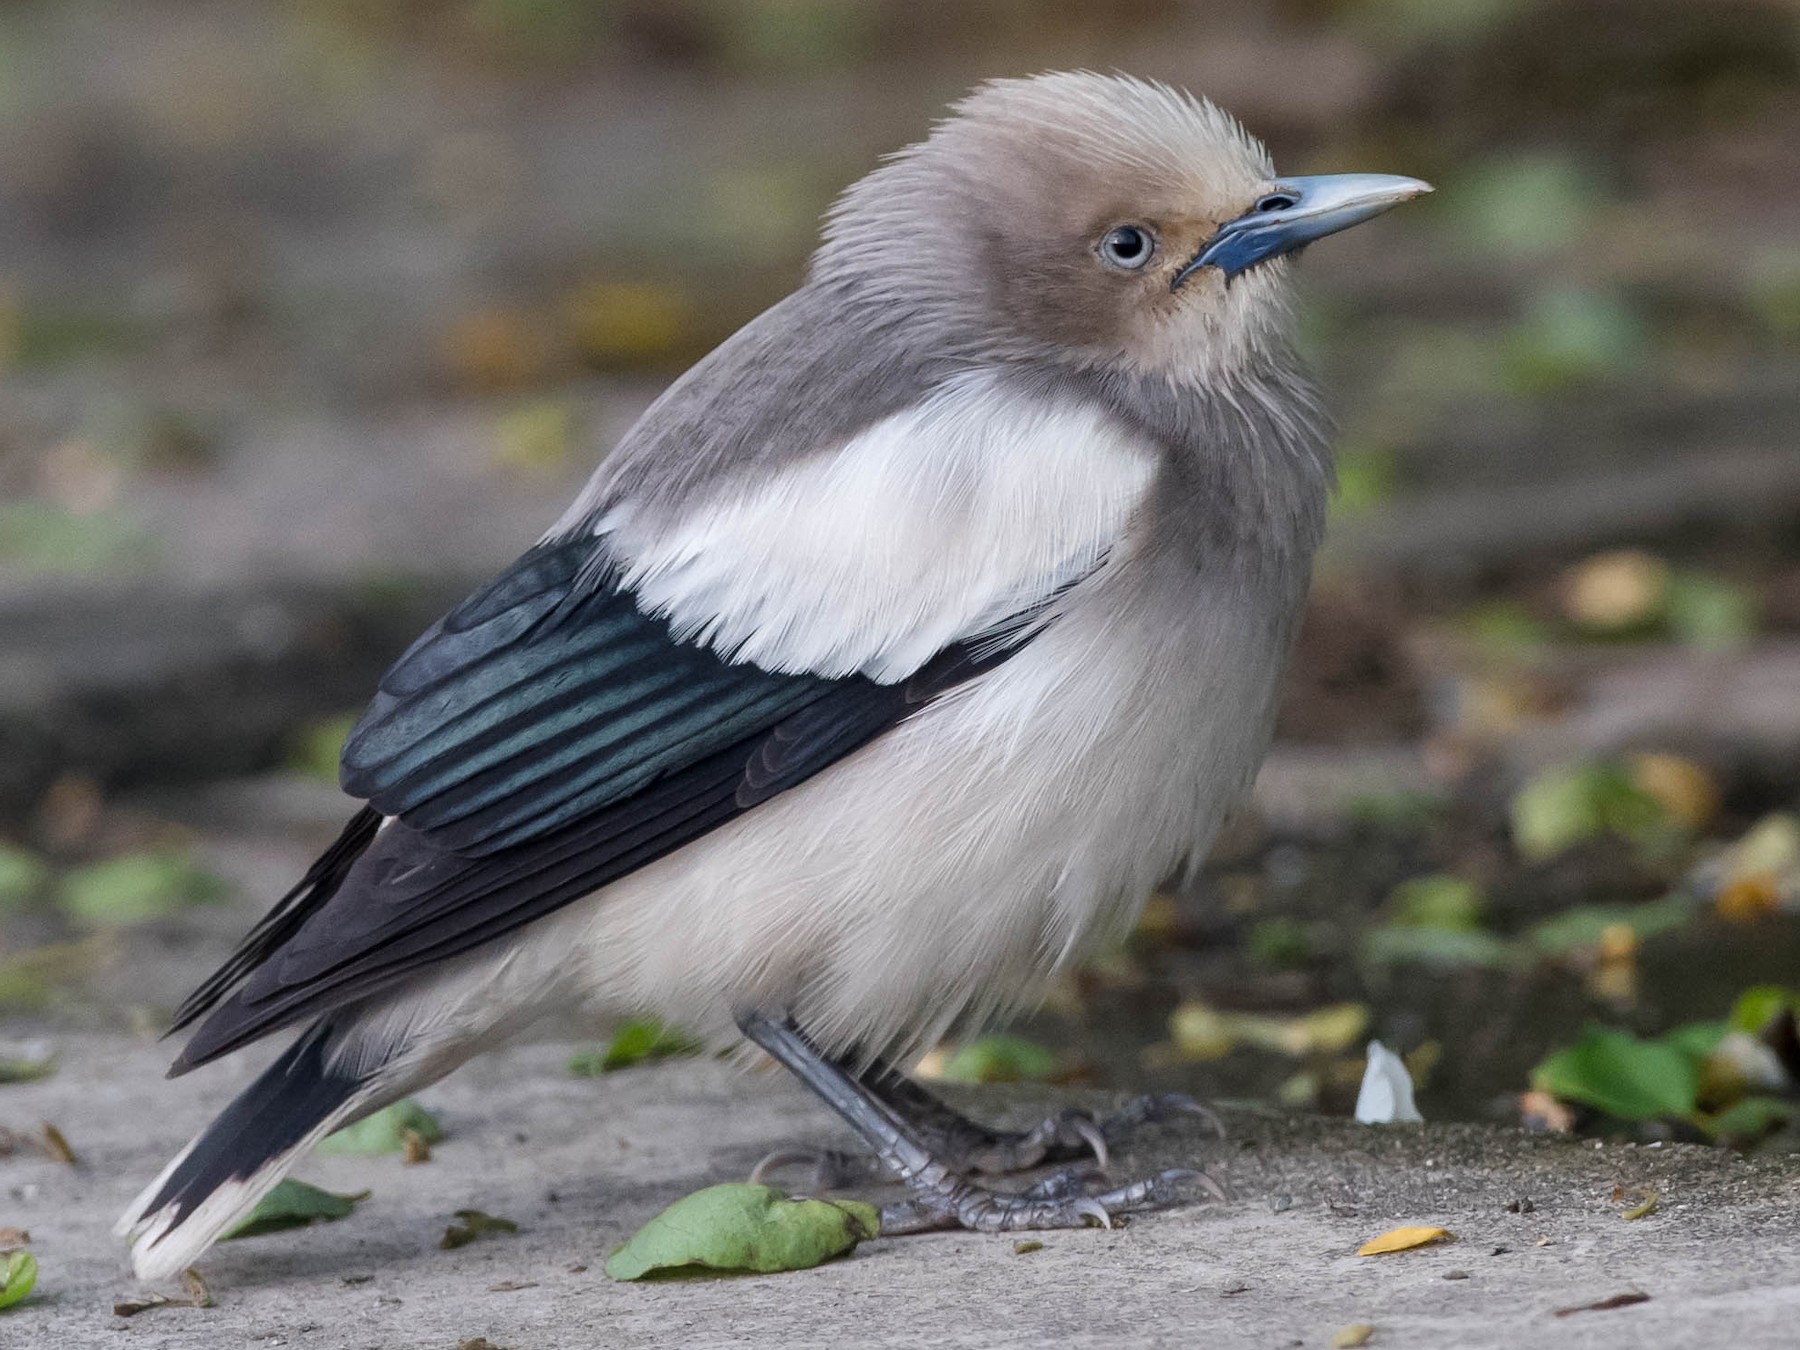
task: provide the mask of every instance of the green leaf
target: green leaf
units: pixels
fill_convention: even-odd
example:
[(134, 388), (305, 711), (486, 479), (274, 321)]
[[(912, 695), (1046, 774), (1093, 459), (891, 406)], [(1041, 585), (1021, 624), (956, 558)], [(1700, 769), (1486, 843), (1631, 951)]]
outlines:
[(1395, 454), (1390, 447), (1378, 444), (1353, 443), (1341, 446), (1335, 461), (1337, 482), (1330, 509), (1340, 514), (1363, 512), (1387, 502), (1395, 495), (1398, 476)]
[(35, 854), (15, 846), (0, 844), (0, 913), (15, 912), (28, 906), (43, 887), (49, 876), (49, 866)]
[(447, 1227), (438, 1244), (441, 1249), (453, 1250), (469, 1244), (484, 1234), (497, 1233), (513, 1234), (518, 1232), (518, 1225), (515, 1221), (502, 1217), (490, 1215), (476, 1209), (460, 1209), (454, 1212), (458, 1222)]
[(1728, 1028), (1754, 1036), (1762, 1032), (1777, 1016), (1787, 1011), (1800, 1011), (1800, 993), (1782, 986), (1764, 985), (1750, 988), (1742, 993), (1735, 1002), (1728, 1018)]
[(1531, 1073), (1533, 1086), (1558, 1098), (1583, 1103), (1622, 1119), (1637, 1120), (1667, 1116), (1687, 1118), (1694, 1112), (1701, 1074), (1696, 1059), (1675, 1046), (1661, 1041), (1642, 1041), (1630, 1034), (1591, 1027), (1580, 1042), (1550, 1056)]
[(1733, 583), (1703, 574), (1683, 571), (1675, 574), (1670, 581), (1665, 620), (1672, 635), (1688, 645), (1705, 649), (1720, 650), (1740, 648), (1756, 637), (1759, 625), (1758, 600), (1746, 589)]
[(1625, 768), (1599, 760), (1554, 766), (1539, 773), (1522, 785), (1510, 804), (1512, 833), (1518, 850), (1529, 862), (1544, 862), (1571, 848), (1611, 833), (1636, 842), (1647, 842), (1672, 827), (1667, 811), (1657, 798), (1636, 785)]
[(133, 526), (107, 513), (79, 514), (57, 504), (36, 500), (0, 502), (0, 564), (32, 573), (85, 574), (120, 568), (149, 557), (153, 551), (152, 541)]
[(615, 1280), (637, 1280), (653, 1274), (701, 1271), (766, 1273), (810, 1268), (852, 1250), (858, 1243), (879, 1234), (879, 1214), (874, 1206), (863, 1202), (792, 1198), (771, 1187), (746, 1183), (728, 1183), (703, 1189), (678, 1200), (650, 1221), (608, 1259), (604, 1270)]
[(1715, 1115), (1698, 1117), (1697, 1122), (1715, 1139), (1754, 1141), (1786, 1123), (1797, 1107), (1792, 1103), (1764, 1096), (1751, 1096), (1742, 1099)]
[(184, 907), (218, 900), (227, 889), (218, 878), (198, 867), (185, 850), (165, 850), (159, 852), (132, 854), (71, 871), (62, 878), (57, 905), (73, 920), (89, 926), (128, 925), (156, 918)]
[(1525, 605), (1515, 600), (1499, 600), (1473, 607), (1462, 615), (1460, 622), (1463, 629), (1481, 645), (1493, 652), (1517, 652), (1541, 649), (1552, 641), (1553, 635), (1549, 626), (1542, 621)]
[(1525, 316), (1507, 335), (1503, 348), (1504, 369), (1515, 392), (1529, 395), (1551, 393), (1621, 375), (1637, 365), (1647, 344), (1643, 325), (1636, 315), (1614, 298), (1575, 287), (1556, 287), (1539, 292), (1529, 303)]
[(673, 1057), (697, 1054), (703, 1047), (694, 1038), (679, 1029), (668, 1027), (653, 1017), (629, 1021), (620, 1027), (605, 1051), (580, 1051), (569, 1060), (568, 1071), (577, 1076), (596, 1076), (636, 1065)]
[(1480, 888), (1471, 881), (1446, 873), (1437, 873), (1411, 879), (1397, 886), (1389, 897), (1390, 922), (1396, 926), (1470, 932), (1480, 930), (1484, 901)]
[(352, 1194), (337, 1194), (291, 1178), (280, 1181), (242, 1222), (225, 1233), (221, 1241), (254, 1236), (341, 1219), (351, 1214), (357, 1204), (369, 1195), (368, 1191)]
[(0, 1084), (31, 1082), (46, 1078), (56, 1071), (57, 1057), (53, 1049), (43, 1041), (0, 1045)]
[(332, 1134), (319, 1144), (318, 1151), (329, 1154), (378, 1154), (402, 1152), (405, 1147), (405, 1133), (410, 1130), (420, 1136), (426, 1144), (435, 1144), (444, 1137), (439, 1121), (412, 1098), (404, 1098)]
[[(1435, 208), (1456, 225), (1473, 249), (1483, 254), (1499, 252), (1512, 257), (1538, 256), (1570, 245), (1584, 234), (1598, 205), (1593, 169), (1571, 158), (1547, 153), (1525, 153), (1470, 162), (1440, 196)], [(1418, 10), (1436, 7), (1414, 0)]]
[(1057, 1070), (1057, 1057), (1051, 1050), (1023, 1038), (1005, 1035), (989, 1035), (963, 1045), (946, 1061), (940, 1076), (944, 1081), (966, 1083), (986, 1083), (1038, 1081), (1051, 1077)]
[(35, 1285), (38, 1272), (38, 1264), (34, 1255), (22, 1249), (8, 1253), (0, 1270), (0, 1310), (12, 1306), (20, 1302), (30, 1294)]
[(1258, 921), (1250, 929), (1246, 939), (1249, 955), (1258, 965), (1278, 969), (1291, 969), (1305, 965), (1311, 954), (1311, 943), (1306, 926), (1294, 918), (1283, 916)]
[(1658, 1038), (1660, 1042), (1689, 1057), (1698, 1064), (1702, 1063), (1717, 1050), (1728, 1030), (1727, 1023), (1716, 1021), (1701, 1021), (1682, 1025), (1667, 1032)]
[(1503, 968), (1517, 962), (1516, 949), (1502, 938), (1480, 930), (1405, 926), (1389, 924), (1371, 930), (1364, 939), (1362, 949), (1363, 959), (1378, 965), (1408, 965)]
[(1678, 894), (1640, 905), (1578, 907), (1540, 922), (1530, 930), (1527, 939), (1535, 949), (1546, 956), (1559, 957), (1598, 947), (1607, 928), (1622, 925), (1630, 928), (1643, 941), (1681, 926), (1694, 917), (1691, 905)]

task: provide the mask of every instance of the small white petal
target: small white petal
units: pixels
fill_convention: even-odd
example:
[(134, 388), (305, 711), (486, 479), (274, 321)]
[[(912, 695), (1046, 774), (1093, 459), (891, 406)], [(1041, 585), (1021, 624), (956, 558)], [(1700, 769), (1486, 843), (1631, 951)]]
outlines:
[(1378, 1040), (1371, 1040), (1367, 1050), (1367, 1065), (1355, 1109), (1355, 1120), (1365, 1124), (1421, 1123), (1423, 1118), (1414, 1104), (1412, 1082), (1404, 1062)]

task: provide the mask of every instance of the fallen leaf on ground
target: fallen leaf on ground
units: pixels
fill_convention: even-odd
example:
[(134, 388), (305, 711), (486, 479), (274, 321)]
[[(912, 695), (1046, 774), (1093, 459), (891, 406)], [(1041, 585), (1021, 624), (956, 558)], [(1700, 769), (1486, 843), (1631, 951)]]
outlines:
[(59, 886), (58, 907), (75, 922), (91, 927), (134, 924), (162, 916), (184, 907), (217, 901), (227, 890), (222, 880), (197, 865), (184, 849), (175, 849), (127, 855), (66, 872)]
[(417, 1134), (427, 1145), (438, 1142), (444, 1137), (440, 1123), (413, 1098), (404, 1098), (327, 1137), (318, 1147), (320, 1152), (330, 1154), (379, 1154), (405, 1151), (407, 1132)]
[(1558, 1317), (1564, 1317), (1583, 1312), (1611, 1310), (1650, 1301), (1650, 1296), (1646, 1293), (1634, 1290), (1616, 1294), (1593, 1303), (1556, 1309), (1553, 1314)]
[(9, 1046), (0, 1051), (0, 1084), (20, 1083), (40, 1080), (55, 1072), (57, 1062), (55, 1053), (43, 1041)]
[(746, 1183), (727, 1183), (703, 1189), (675, 1202), (643, 1227), (605, 1262), (606, 1274), (617, 1280), (634, 1280), (660, 1273), (693, 1272), (695, 1268), (723, 1272), (771, 1272), (806, 1269), (843, 1254), (879, 1232), (879, 1213), (873, 1205), (851, 1200), (839, 1202), (793, 1197), (771, 1187)]
[(1375, 1330), (1374, 1325), (1356, 1323), (1347, 1325), (1334, 1334), (1330, 1343), (1334, 1350), (1350, 1350), (1367, 1345)]
[(431, 1144), (426, 1135), (417, 1129), (407, 1128), (401, 1132), (403, 1163), (409, 1166), (421, 1164), (431, 1160)]
[(1057, 1057), (1053, 1051), (1027, 1039), (1008, 1035), (992, 1035), (979, 1038), (959, 1047), (944, 1063), (939, 1076), (943, 1081), (976, 1084), (1006, 1083), (1044, 1080), (1054, 1075), (1057, 1069)]
[(357, 1204), (372, 1192), (365, 1191), (353, 1194), (338, 1194), (289, 1178), (278, 1183), (240, 1224), (227, 1232), (221, 1240), (249, 1237), (317, 1223), (334, 1221), (348, 1216)]
[(1521, 1126), (1527, 1130), (1541, 1132), (1572, 1133), (1576, 1122), (1572, 1111), (1548, 1092), (1533, 1090), (1520, 1095), (1518, 1103)]
[(36, 1258), (29, 1251), (17, 1250), (8, 1254), (0, 1268), (0, 1310), (20, 1302), (31, 1293), (37, 1277), (38, 1265)]
[(447, 1227), (438, 1244), (440, 1249), (451, 1250), (467, 1245), (483, 1235), (491, 1233), (518, 1233), (518, 1223), (509, 1219), (490, 1215), (476, 1209), (461, 1209), (454, 1212), (458, 1222)]
[(1572, 567), (1562, 577), (1562, 606), (1565, 617), (1582, 629), (1595, 634), (1614, 635), (1651, 626), (1662, 614), (1667, 604), (1671, 571), (1663, 560), (1639, 550), (1620, 550), (1595, 555)]
[(0, 844), (0, 912), (23, 909), (29, 906), (42, 889), (50, 874), (50, 867), (34, 853), (6, 844)]
[(1441, 1227), (1429, 1226), (1401, 1226), (1366, 1242), (1357, 1249), (1357, 1256), (1373, 1256), (1411, 1250), (1443, 1242), (1455, 1241), (1454, 1235)]
[(112, 1306), (112, 1315), (123, 1318), (128, 1318), (163, 1306), (186, 1306), (185, 1301), (174, 1300), (165, 1295), (152, 1292), (133, 1298), (115, 1300)]
[(1015, 1254), (1023, 1255), (1043, 1250), (1045, 1245), (1041, 1240), (1027, 1240), (1016, 1243), (1014, 1248)]
[(1590, 1027), (1582, 1041), (1550, 1056), (1531, 1072), (1532, 1087), (1566, 1101), (1579, 1101), (1622, 1119), (1633, 1120), (1670, 1116), (1685, 1118), (1694, 1111), (1700, 1083), (1699, 1059), (1683, 1047), (1663, 1040), (1645, 1041), (1625, 1032)]
[(63, 1133), (53, 1124), (47, 1121), (40, 1124), (40, 1144), (46, 1156), (53, 1161), (72, 1167), (78, 1165), (78, 1159)]
[(618, 1029), (604, 1051), (583, 1051), (570, 1058), (568, 1069), (575, 1076), (594, 1076), (671, 1057), (697, 1054), (702, 1047), (693, 1037), (654, 1018), (645, 1018), (628, 1021)]
[(203, 1309), (215, 1306), (215, 1301), (204, 1279), (196, 1268), (188, 1267), (182, 1273), (182, 1282), (192, 1306)]
[(31, 1239), (28, 1231), (17, 1227), (0, 1227), (0, 1253), (10, 1252), (12, 1249), (29, 1245)]
[(1639, 1220), (1655, 1213), (1659, 1207), (1660, 1197), (1656, 1191), (1641, 1187), (1631, 1187), (1617, 1186), (1613, 1193), (1614, 1203), (1620, 1203), (1630, 1199), (1636, 1202), (1622, 1212), (1620, 1218), (1629, 1221)]
[(509, 1281), (500, 1282), (489, 1286), (489, 1292), (514, 1292), (539, 1287), (537, 1282), (529, 1281)]
[(1717, 815), (1720, 805), (1720, 791), (1711, 773), (1691, 759), (1667, 753), (1640, 753), (1630, 757), (1627, 762), (1632, 783), (1659, 802), (1669, 817), (1690, 831), (1700, 831)]

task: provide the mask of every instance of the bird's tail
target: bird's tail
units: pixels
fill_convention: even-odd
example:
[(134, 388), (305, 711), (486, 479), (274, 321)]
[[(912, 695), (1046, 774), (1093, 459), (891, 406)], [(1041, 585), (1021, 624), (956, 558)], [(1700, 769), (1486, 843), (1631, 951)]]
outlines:
[(167, 1278), (186, 1267), (251, 1210), (313, 1145), (327, 1134), (378, 1107), (394, 1093), (376, 1075), (357, 1071), (329, 1052), (334, 1030), (328, 1019), (315, 1024), (246, 1089), (162, 1171), (131, 1205), (115, 1229), (133, 1243), (133, 1267), (140, 1279)]

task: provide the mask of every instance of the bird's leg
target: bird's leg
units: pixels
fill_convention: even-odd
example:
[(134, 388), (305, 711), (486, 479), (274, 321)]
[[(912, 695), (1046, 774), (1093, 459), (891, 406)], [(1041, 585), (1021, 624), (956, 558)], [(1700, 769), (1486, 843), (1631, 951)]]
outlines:
[(912, 1190), (911, 1199), (882, 1211), (882, 1231), (890, 1233), (956, 1226), (981, 1231), (1074, 1227), (1095, 1223), (1109, 1228), (1114, 1214), (1169, 1205), (1179, 1199), (1181, 1184), (1198, 1174), (1178, 1169), (1096, 1195), (1087, 1194), (1079, 1180), (1062, 1174), (1019, 1194), (994, 1190), (965, 1177), (953, 1161), (933, 1149), (931, 1139), (866, 1083), (824, 1055), (790, 1018), (777, 1020), (752, 1011), (738, 1016), (739, 1029), (816, 1093), (869, 1144), (883, 1164)]

